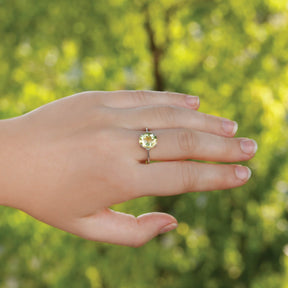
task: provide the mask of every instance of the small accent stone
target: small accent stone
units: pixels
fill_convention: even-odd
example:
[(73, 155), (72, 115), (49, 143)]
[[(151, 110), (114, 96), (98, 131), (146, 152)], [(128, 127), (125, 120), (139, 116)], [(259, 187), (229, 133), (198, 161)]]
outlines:
[(156, 146), (157, 142), (157, 137), (153, 133), (147, 132), (143, 134), (139, 137), (139, 143), (141, 146), (147, 150), (149, 150), (154, 147)]

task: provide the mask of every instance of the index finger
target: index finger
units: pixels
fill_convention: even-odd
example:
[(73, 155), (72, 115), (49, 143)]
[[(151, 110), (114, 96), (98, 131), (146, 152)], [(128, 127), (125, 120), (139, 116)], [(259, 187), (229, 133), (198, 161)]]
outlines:
[(107, 106), (114, 108), (129, 108), (145, 106), (158, 105), (170, 105), (183, 107), (192, 109), (197, 110), (200, 104), (198, 96), (194, 96), (180, 93), (173, 92), (159, 91), (148, 91), (138, 90), (134, 91), (126, 90), (122, 90), (120, 91), (107, 92), (103, 94), (102, 103)]

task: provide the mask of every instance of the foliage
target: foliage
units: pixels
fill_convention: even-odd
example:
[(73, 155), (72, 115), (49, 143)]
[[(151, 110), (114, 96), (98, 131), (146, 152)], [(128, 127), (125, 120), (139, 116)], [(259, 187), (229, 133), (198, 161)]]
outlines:
[(177, 230), (157, 238), (143, 247), (136, 249), (89, 242), (58, 230), (36, 221), (22, 212), (1, 206), (0, 241), (0, 286), (5, 288), (16, 287), (39, 287), (144, 288), (148, 287), (183, 288), (240, 288), (251, 287), (288, 288), (288, 225), (287, 218), (288, 196), (287, 163), (288, 57), (288, 8), (286, 0), (245, 0), (241, 1), (225, 0), (157, 0), (106, 0), (62, 1), (0, 0), (0, 92), (0, 118), (6, 118), (20, 115), (52, 100), (85, 90), (149, 89), (178, 91), (201, 96), (201, 111), (234, 119), (239, 123), (239, 136), (247, 136), (256, 139), (260, 145), (256, 158), (248, 164), (253, 169), (254, 175), (250, 182), (244, 187), (227, 191), (188, 194), (174, 197), (138, 199), (115, 207), (125, 212), (137, 214), (155, 210), (169, 212), (179, 219), (180, 224)]

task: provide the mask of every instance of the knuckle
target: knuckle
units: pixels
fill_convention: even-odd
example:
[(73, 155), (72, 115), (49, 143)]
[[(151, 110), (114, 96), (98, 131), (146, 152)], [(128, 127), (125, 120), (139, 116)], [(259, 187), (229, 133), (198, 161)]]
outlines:
[(193, 190), (193, 188), (197, 186), (197, 179), (198, 179), (197, 175), (197, 171), (191, 162), (183, 162), (185, 163), (180, 163), (180, 173), (181, 177), (180, 178), (182, 182), (182, 183), (179, 184), (182, 185), (183, 189), (183, 192), (189, 192)]
[(147, 103), (147, 91), (145, 90), (139, 90), (135, 91), (135, 99), (139, 104), (143, 105)]
[(222, 145), (222, 151), (225, 151), (226, 156), (227, 155), (231, 155), (229, 156), (235, 155), (235, 146), (234, 146), (232, 141), (230, 140), (232, 139), (227, 138), (223, 138), (222, 141), (221, 147)]
[(132, 226), (134, 230), (133, 237), (130, 238), (128, 243), (127, 244), (132, 247), (137, 248), (144, 245), (148, 240), (143, 229), (141, 229), (141, 225), (139, 221), (139, 218), (134, 217), (132, 218), (131, 216), (131, 228)]
[(168, 123), (172, 124), (175, 123), (176, 117), (175, 113), (175, 109), (171, 106), (165, 106), (157, 108), (158, 116), (159, 120), (162, 122)]
[(172, 96), (171, 95), (171, 93), (167, 91), (162, 91), (161, 94), (165, 96), (166, 97)]
[(210, 118), (207, 114), (203, 113), (202, 116), (203, 128), (205, 128), (205, 129), (210, 127), (211, 125), (211, 123), (209, 123)]
[(191, 130), (187, 129), (184, 129), (177, 133), (179, 134), (177, 136), (178, 140), (178, 144), (181, 152), (190, 152), (196, 149), (196, 139), (195, 135)]

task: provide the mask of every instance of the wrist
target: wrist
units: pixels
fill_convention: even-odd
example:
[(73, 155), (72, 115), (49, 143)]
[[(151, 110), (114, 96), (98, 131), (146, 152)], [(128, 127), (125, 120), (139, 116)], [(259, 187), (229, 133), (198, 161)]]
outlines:
[(17, 198), (16, 194), (20, 191), (17, 186), (18, 180), (15, 172), (19, 167), (18, 159), (19, 153), (21, 149), (21, 144), (19, 141), (19, 136), (17, 130), (17, 118), (8, 119), (0, 120), (0, 205), (10, 206), (15, 207), (16, 205), (15, 201)]

